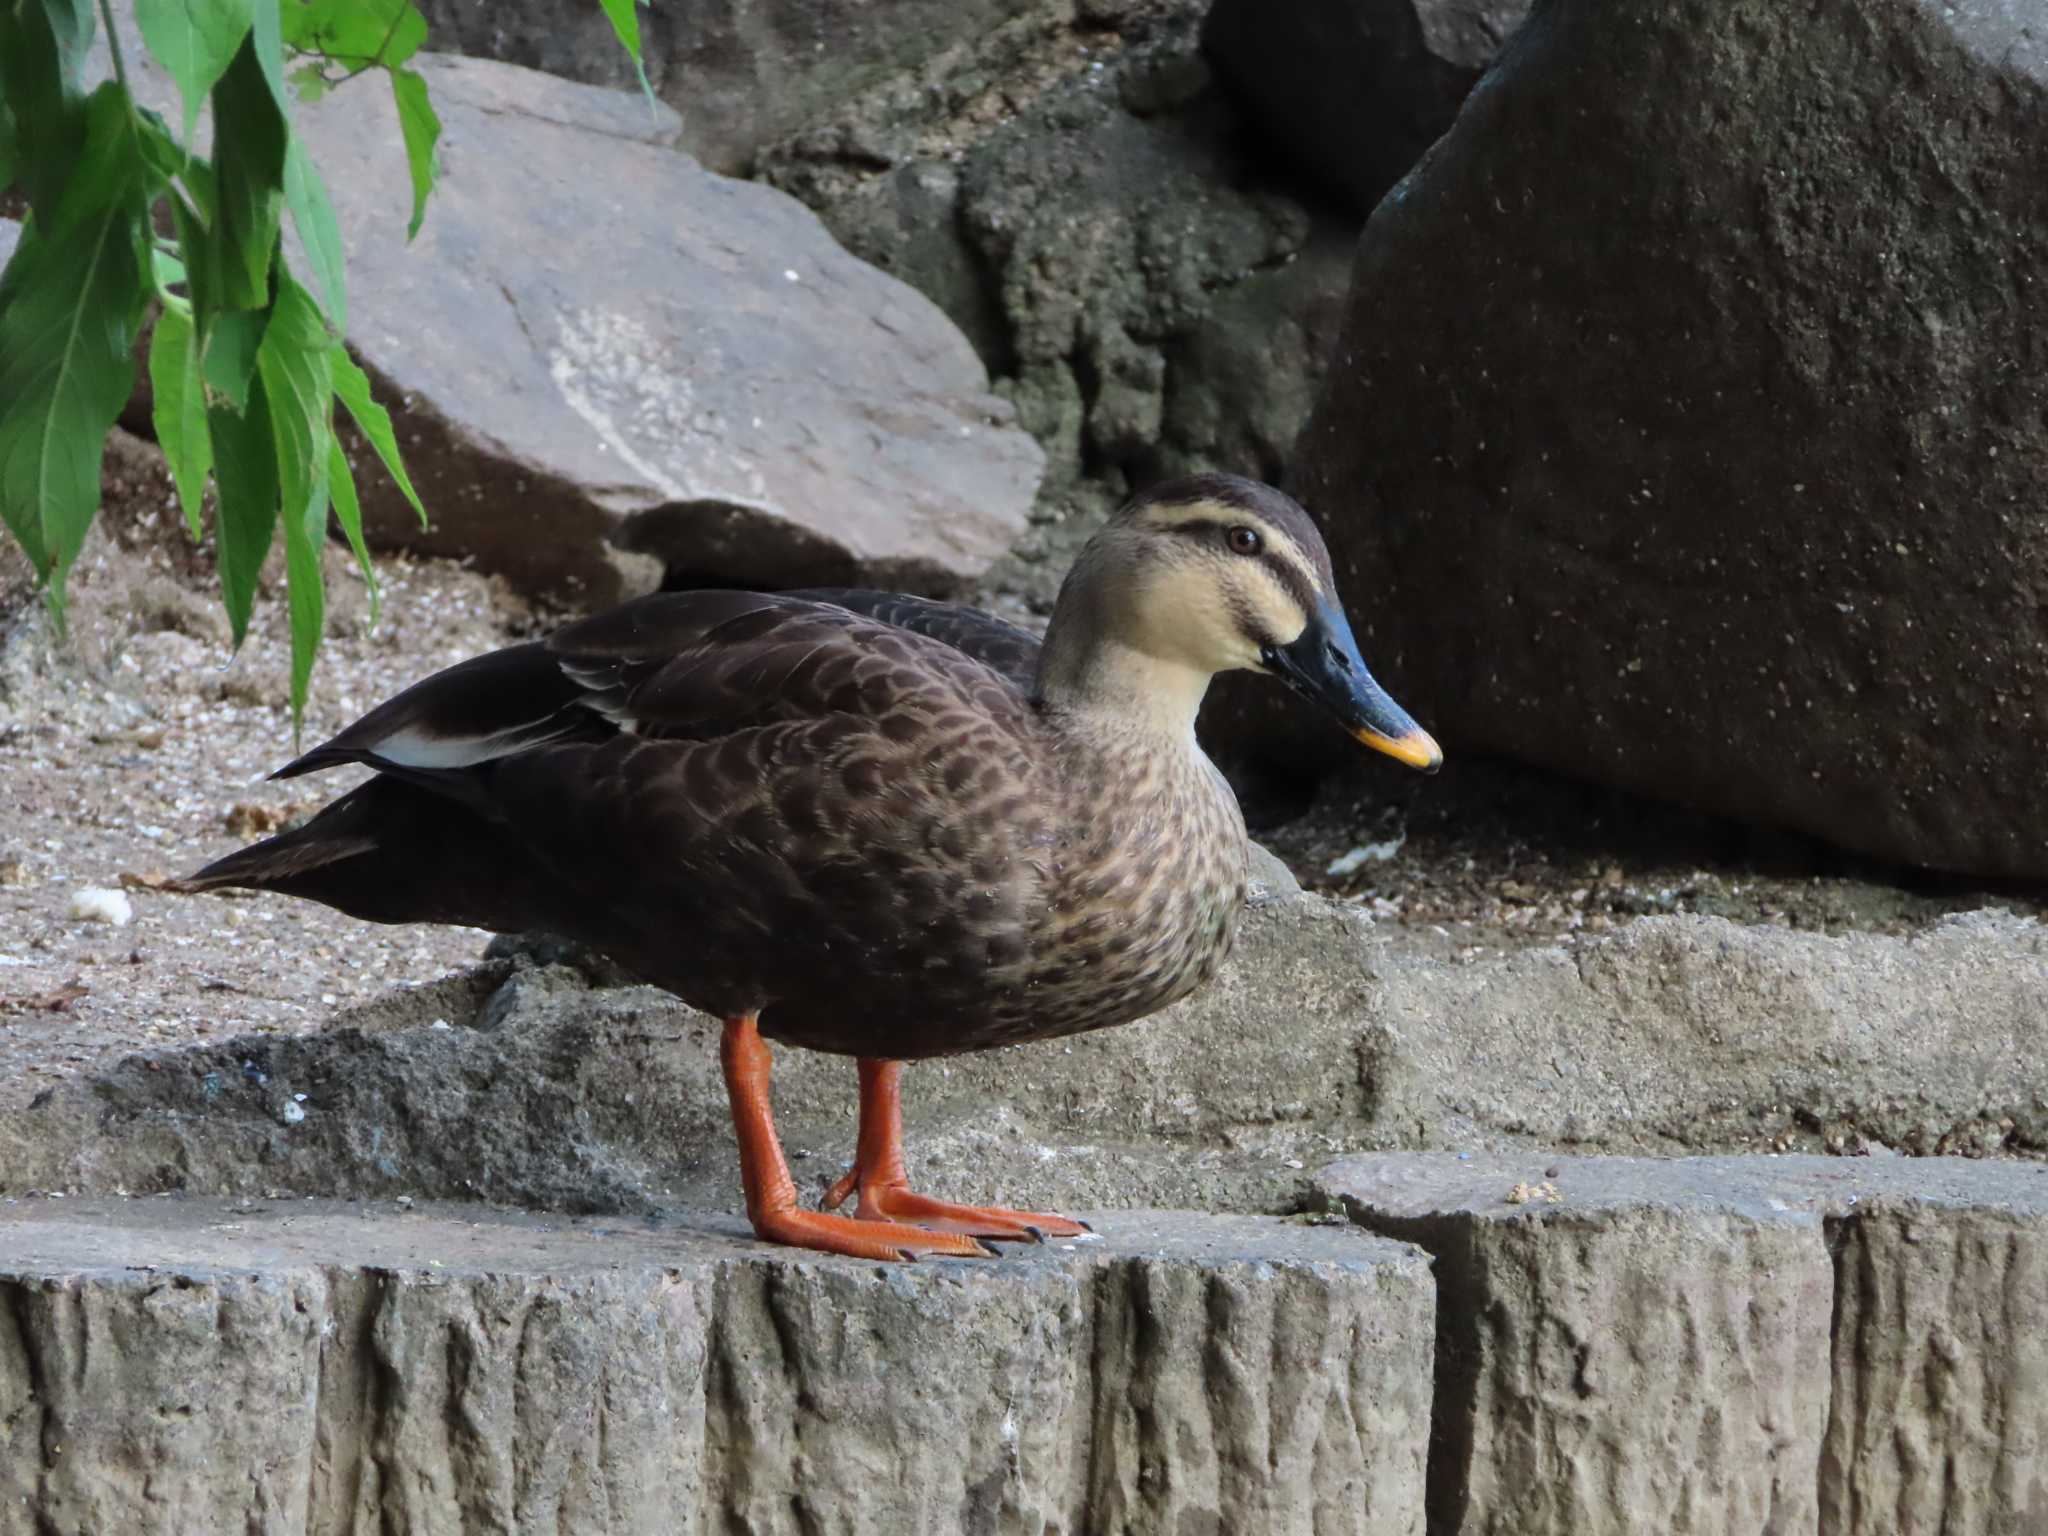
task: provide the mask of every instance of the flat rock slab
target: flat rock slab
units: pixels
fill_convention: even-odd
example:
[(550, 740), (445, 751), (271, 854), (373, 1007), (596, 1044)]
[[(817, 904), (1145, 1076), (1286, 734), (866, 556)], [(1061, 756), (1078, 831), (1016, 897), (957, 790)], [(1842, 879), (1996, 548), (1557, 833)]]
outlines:
[(1319, 1174), (1320, 1188), (1371, 1230), (1422, 1244), (1439, 1260), (1438, 1387), (1430, 1474), (1431, 1530), (1444, 1533), (1815, 1532), (1825, 1536), (1887, 1536), (1912, 1531), (1999, 1536), (2048, 1528), (2048, 1167), (1942, 1158), (1709, 1157), (1671, 1160), (1434, 1154), (1345, 1158)]
[(1432, 1369), (1433, 1283), (1420, 1251), (1342, 1226), (1145, 1211), (1100, 1217), (1103, 1239), (1006, 1252), (1000, 1260), (883, 1266), (767, 1247), (726, 1217), (629, 1224), (536, 1220), (478, 1207), (160, 1200), (32, 1200), (0, 1204), (0, 1532), (465, 1532), (477, 1530), (881, 1532), (1421, 1532)]
[[(662, 585), (869, 585), (941, 593), (967, 587), (1022, 533), (1044, 462), (963, 335), (918, 291), (848, 254), (801, 203), (767, 187), (712, 174), (676, 147), (681, 120), (645, 99), (487, 60), (418, 55), (440, 124), (437, 185), (415, 239), (393, 95), (364, 82), (294, 106), (294, 125), (332, 196), (347, 264), (347, 338), (391, 410), (410, 474), (430, 514), (427, 529), (352, 435), (366, 529), (377, 544), (470, 560), (528, 593), (593, 607)], [(176, 88), (144, 49), (129, 48), (130, 79), (143, 102), (176, 117)], [(108, 71), (103, 48), (87, 72)]]

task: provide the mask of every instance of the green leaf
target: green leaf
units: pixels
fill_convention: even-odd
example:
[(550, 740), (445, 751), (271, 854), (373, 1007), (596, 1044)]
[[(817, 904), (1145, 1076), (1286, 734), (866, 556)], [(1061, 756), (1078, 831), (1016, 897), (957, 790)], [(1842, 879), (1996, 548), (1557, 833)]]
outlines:
[(332, 374), (335, 393), (382, 462), (398, 488), (415, 510), (424, 529), (428, 523), (427, 515), (403, 465), (388, 412), (372, 398), (368, 377), (341, 345), (333, 348)]
[(281, 278), (276, 306), (261, 348), (258, 371), (269, 411), (278, 468), (287, 559), (288, 604), (292, 642), (291, 698), (295, 726), (302, 718), (307, 686), (324, 624), (324, 586), (321, 556), (326, 537), (332, 438), (332, 337), (312, 296), (287, 274)]
[(147, 46), (176, 82), (184, 105), (181, 139), (190, 140), (201, 104), (224, 73), (249, 32), (252, 18), (252, 0), (134, 0), (135, 21)]
[(371, 626), (376, 626), (381, 612), (381, 588), (363, 534), (361, 512), (352, 470), (346, 452), (337, 436), (331, 440), (328, 486), (336, 518), (358, 563), (368, 591)]
[(201, 373), (210, 396), (217, 396), (235, 410), (244, 409), (249, 399), (251, 382), (255, 374), (261, 341), (269, 320), (269, 311), (234, 310), (212, 316), (212, 321), (201, 338)]
[(378, 62), (387, 69), (395, 70), (410, 61), (425, 44), (428, 34), (428, 25), (422, 13), (408, 0), (378, 57)]
[(132, 352), (148, 288), (138, 254), (147, 216), (142, 167), (132, 152), (126, 92), (109, 81), (86, 104), (87, 136), (72, 178), (50, 217), (29, 222), (7, 272), (0, 316), (0, 515), (51, 588), (51, 602), (61, 621), (64, 577), (98, 508), (103, 441), (134, 385)]
[(21, 160), (17, 134), (12, 113), (4, 98), (0, 98), (0, 191), (12, 187), (19, 173)]
[(151, 343), (149, 365), (153, 399), (152, 421), (157, 438), (169, 462), (178, 498), (194, 540), (201, 538), (203, 494), (214, 461), (192, 320), (176, 308), (167, 306), (159, 314)]
[(260, 378), (251, 386), (246, 409), (238, 411), (221, 405), (208, 409), (208, 426), (214, 453), (217, 496), (216, 537), (217, 564), (235, 647), (244, 643), (258, 579), (273, 538), (280, 499), (278, 467), (267, 405)]
[(290, 97), (284, 72), (284, 46), (281, 30), (280, 0), (252, 0), (251, 34), (256, 60), (279, 112), (288, 114)]
[(211, 234), (213, 258), (209, 265), (219, 289), (208, 296), (208, 304), (231, 310), (265, 309), (270, 301), (270, 270), (282, 213), (288, 128), (258, 56), (258, 31), (253, 28), (213, 92), (216, 198)]
[(330, 89), (321, 64), (316, 61), (303, 64), (288, 74), (288, 79), (301, 103), (310, 104), (318, 102)]
[(302, 3), (286, 3), (282, 10), (284, 46), (295, 52), (319, 54), (352, 67), (372, 64), (411, 6), (410, 0), (306, 0)]
[(14, 124), (16, 165), (31, 208), (48, 217), (59, 203), (85, 145), (86, 123), (84, 99), (73, 70), (46, 11), (32, 0), (0, 0), (0, 98), (5, 100)]
[(429, 101), (426, 83), (416, 71), (400, 68), (391, 71), (391, 82), (407, 153), (413, 192), (413, 210), (408, 229), (408, 240), (415, 238), (422, 223), (427, 199), (432, 190), (436, 174), (434, 151), (442, 127)]
[(183, 146), (172, 134), (160, 115), (148, 108), (138, 106), (134, 123), (138, 147), (150, 172), (151, 192), (174, 179), (184, 172), (191, 158)]
[(74, 92), (81, 91), (88, 55), (96, 32), (97, 14), (94, 0), (39, 0), (20, 0), (22, 10), (40, 9), (55, 40), (60, 67), (65, 85)]
[(285, 198), (336, 334), (346, 330), (346, 307), (344, 255), (337, 218), (326, 187), (301, 142), (295, 135), (289, 143), (284, 168)]
[(153, 246), (151, 254), (151, 278), (152, 286), (159, 301), (168, 304), (177, 302), (172, 290), (187, 283), (188, 275), (186, 265), (179, 254), (159, 244)]
[(632, 60), (643, 91), (651, 102), (654, 96), (644, 69), (640, 31), (635, 0), (600, 0), (600, 4), (611, 23), (618, 40)]

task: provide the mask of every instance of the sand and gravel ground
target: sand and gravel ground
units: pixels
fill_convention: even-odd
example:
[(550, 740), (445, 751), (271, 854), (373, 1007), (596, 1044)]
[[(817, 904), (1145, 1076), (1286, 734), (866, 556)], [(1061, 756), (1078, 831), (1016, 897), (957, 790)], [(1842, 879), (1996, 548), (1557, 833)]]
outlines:
[[(282, 594), (265, 593), (246, 646), (233, 655), (206, 559), (190, 549), (148, 453), (115, 455), (106, 537), (96, 533), (74, 577), (68, 644), (58, 645), (34, 600), (25, 601), (18, 554), (0, 573), (0, 1112), (127, 1051), (247, 1033), (315, 1029), (338, 1008), (466, 966), (484, 942), (475, 930), (383, 928), (279, 897), (177, 897), (148, 888), (310, 811), (354, 780), (340, 773), (275, 785), (263, 777), (293, 754)], [(330, 560), (330, 635), (315, 674), (304, 740), (316, 742), (398, 687), (434, 668), (502, 642), (527, 616), (479, 577), (447, 562), (386, 562), (382, 622), (370, 629), (366, 589), (349, 561)], [(122, 890), (133, 916), (120, 925), (71, 915), (76, 893), (90, 889)]]

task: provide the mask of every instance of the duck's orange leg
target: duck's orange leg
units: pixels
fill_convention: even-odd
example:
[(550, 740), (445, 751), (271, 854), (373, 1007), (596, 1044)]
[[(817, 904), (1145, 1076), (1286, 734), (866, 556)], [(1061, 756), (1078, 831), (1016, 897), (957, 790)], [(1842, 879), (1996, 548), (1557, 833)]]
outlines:
[(892, 1221), (941, 1232), (1000, 1239), (1025, 1240), (1081, 1235), (1089, 1230), (1084, 1224), (1061, 1216), (1000, 1208), (951, 1204), (911, 1192), (903, 1162), (900, 1090), (901, 1061), (864, 1058), (858, 1060), (861, 1111), (856, 1164), (827, 1192), (822, 1204), (829, 1212), (858, 1191), (857, 1215), (871, 1222)]
[(774, 1129), (770, 1098), (771, 1052), (758, 1033), (754, 1014), (726, 1019), (720, 1054), (738, 1141), (747, 1212), (756, 1234), (765, 1241), (876, 1260), (907, 1260), (928, 1256), (989, 1257), (992, 1251), (970, 1237), (947, 1232), (927, 1232), (882, 1220), (850, 1219), (800, 1208), (796, 1191)]

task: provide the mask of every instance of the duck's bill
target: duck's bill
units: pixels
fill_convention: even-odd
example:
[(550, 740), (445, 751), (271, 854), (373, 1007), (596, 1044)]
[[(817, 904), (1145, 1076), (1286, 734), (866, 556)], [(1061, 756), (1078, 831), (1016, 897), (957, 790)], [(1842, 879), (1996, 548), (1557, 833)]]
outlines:
[(1429, 734), (1418, 727), (1398, 736), (1392, 736), (1362, 726), (1353, 731), (1356, 740), (1409, 766), (1432, 774), (1441, 766), (1442, 750)]
[(1286, 646), (1269, 646), (1262, 656), (1267, 670), (1282, 678), (1291, 688), (1333, 714), (1357, 741), (1424, 772), (1435, 772), (1443, 758), (1437, 743), (1380, 687), (1366, 668), (1344, 615), (1332, 605), (1318, 612), (1298, 639)]

